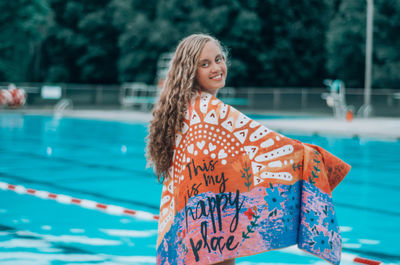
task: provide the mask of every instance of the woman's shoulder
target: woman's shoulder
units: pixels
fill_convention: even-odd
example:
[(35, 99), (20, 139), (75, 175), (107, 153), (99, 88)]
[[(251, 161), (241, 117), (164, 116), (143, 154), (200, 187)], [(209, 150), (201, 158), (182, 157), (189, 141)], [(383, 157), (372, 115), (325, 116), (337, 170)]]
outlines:
[(199, 107), (209, 107), (209, 104), (211, 104), (211, 106), (218, 107), (218, 105), (223, 105), (221, 104), (227, 105), (215, 96), (207, 92), (203, 91), (199, 91), (192, 97), (191, 101), (193, 105), (197, 103), (198, 105), (199, 103)]
[[(209, 116), (213, 116), (220, 121), (225, 119), (229, 116), (239, 117), (247, 115), (242, 113), (232, 106), (224, 102), (220, 99), (213, 95), (207, 92), (202, 91), (197, 93), (196, 93), (189, 107), (190, 111), (189, 110), (190, 114), (197, 113), (200, 115)], [(191, 114), (189, 117), (193, 118)]]

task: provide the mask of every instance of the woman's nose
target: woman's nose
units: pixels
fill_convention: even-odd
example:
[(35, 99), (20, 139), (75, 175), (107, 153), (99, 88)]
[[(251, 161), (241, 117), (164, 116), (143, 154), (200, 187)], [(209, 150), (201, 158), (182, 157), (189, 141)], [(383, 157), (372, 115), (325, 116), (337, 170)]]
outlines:
[(220, 70), (220, 66), (218, 64), (214, 63), (211, 65), (211, 71), (214, 72), (218, 72)]

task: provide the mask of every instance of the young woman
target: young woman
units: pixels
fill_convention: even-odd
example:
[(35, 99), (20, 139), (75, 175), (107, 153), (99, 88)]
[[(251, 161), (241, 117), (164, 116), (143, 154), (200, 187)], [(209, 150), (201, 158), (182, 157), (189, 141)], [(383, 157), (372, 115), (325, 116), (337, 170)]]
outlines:
[(218, 41), (211, 36), (200, 34), (196, 34), (188, 37), (181, 41), (177, 48), (172, 60), (163, 89), (158, 102), (153, 111), (154, 118), (151, 123), (148, 147), (148, 159), (153, 166), (160, 181), (167, 176), (167, 170), (171, 166), (175, 140), (175, 133), (180, 131), (185, 113), (187, 111), (190, 100), (194, 98), (197, 92), (203, 91), (207, 91), (215, 96), (219, 88), (224, 87), (227, 73), (226, 55)]
[(227, 74), (226, 55), (219, 41), (209, 35), (195, 34), (182, 40), (175, 51), (160, 98), (153, 111), (153, 119), (150, 124), (147, 151), (147, 160), (154, 168), (159, 180), (163, 183), (157, 245), (157, 264), (234, 264), (236, 257), (251, 255), (296, 244), (300, 248), (335, 264), (340, 262), (341, 241), (330, 193), (349, 171), (350, 166), (321, 148), (291, 139), (270, 130), (216, 98), (217, 90), (224, 86)]

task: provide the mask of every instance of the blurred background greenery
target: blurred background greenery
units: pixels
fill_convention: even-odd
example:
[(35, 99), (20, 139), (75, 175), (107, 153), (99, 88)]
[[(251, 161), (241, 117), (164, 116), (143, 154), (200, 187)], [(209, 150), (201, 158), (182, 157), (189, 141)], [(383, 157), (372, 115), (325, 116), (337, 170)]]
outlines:
[[(210, 33), (223, 42), (230, 52), (230, 71), (228, 84), (232, 86), (274, 87), (287, 86), (321, 86), (324, 78), (340, 78), (350, 87), (364, 87), (366, 4), (363, 0), (153, 0), (15, 0), (11, 1), (0, 1), (0, 75), (0, 81), (15, 82), (47, 82), (113, 84), (133, 81), (154, 84), (156, 80), (157, 60), (162, 53), (173, 51), (180, 39), (192, 33)], [(375, 0), (374, 30), (373, 73), (372, 87), (400, 89), (400, 0)]]

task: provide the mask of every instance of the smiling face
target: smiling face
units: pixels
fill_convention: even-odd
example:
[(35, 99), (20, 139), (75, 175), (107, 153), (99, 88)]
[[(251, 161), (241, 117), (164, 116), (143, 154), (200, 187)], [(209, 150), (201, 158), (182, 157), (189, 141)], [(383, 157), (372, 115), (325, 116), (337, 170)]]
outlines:
[(215, 96), (218, 90), (219, 89), (225, 86), (225, 82), (227, 73), (227, 69), (224, 56), (219, 45), (214, 41), (208, 41), (204, 46), (200, 54), (197, 69), (196, 81), (203, 91), (205, 91)]

